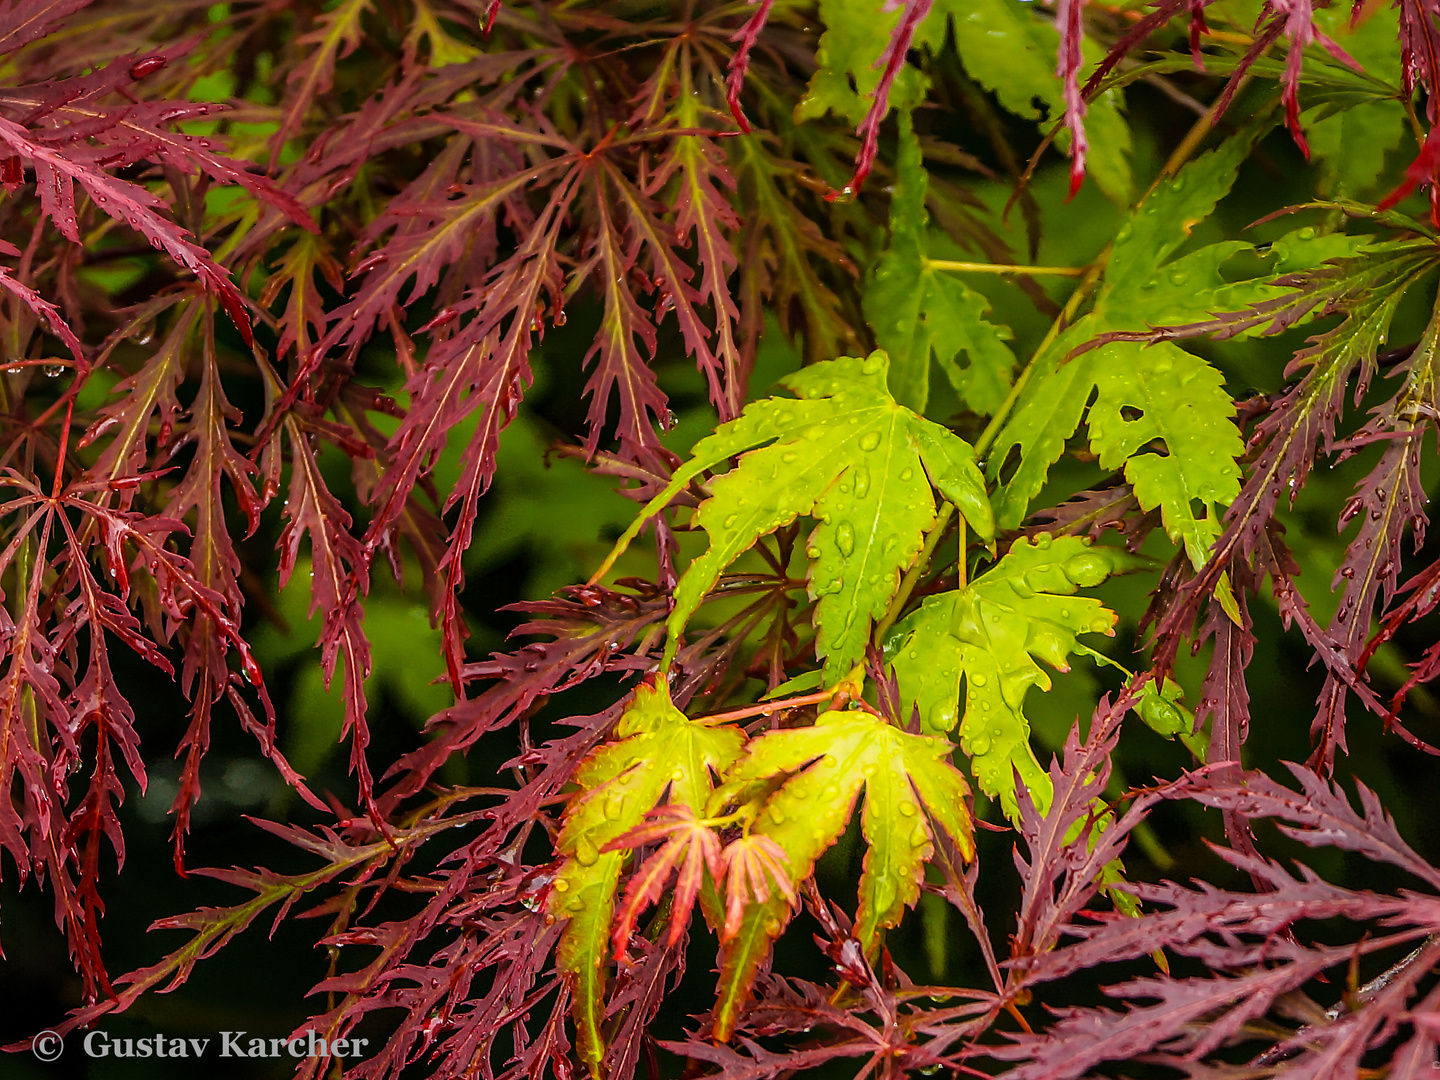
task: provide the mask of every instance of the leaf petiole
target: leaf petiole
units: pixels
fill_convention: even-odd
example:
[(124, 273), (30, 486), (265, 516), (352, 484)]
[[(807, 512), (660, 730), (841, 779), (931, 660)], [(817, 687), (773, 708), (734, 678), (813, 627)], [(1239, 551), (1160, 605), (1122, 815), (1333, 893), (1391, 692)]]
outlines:
[(927, 269), (961, 273), (1015, 274), (1034, 276), (1058, 276), (1079, 277), (1086, 273), (1088, 267), (1046, 266), (1018, 265), (930, 259), (926, 258), (922, 260)]
[(758, 716), (769, 716), (777, 712), (823, 702), (834, 696), (844, 682), (836, 686), (809, 694), (776, 701), (769, 701), (726, 712), (695, 718), (693, 722), (707, 725), (732, 722)]
[[(935, 522), (927, 536), (923, 547), (917, 559), (903, 579), (887, 611), (876, 627), (872, 640), (879, 646), (895, 622), (918, 583), (920, 577), (927, 567), (955, 509), (952, 503), (945, 501), (937, 514)], [(963, 547), (964, 527), (962, 523), (961, 541), (962, 547), (961, 562), (963, 575)]]

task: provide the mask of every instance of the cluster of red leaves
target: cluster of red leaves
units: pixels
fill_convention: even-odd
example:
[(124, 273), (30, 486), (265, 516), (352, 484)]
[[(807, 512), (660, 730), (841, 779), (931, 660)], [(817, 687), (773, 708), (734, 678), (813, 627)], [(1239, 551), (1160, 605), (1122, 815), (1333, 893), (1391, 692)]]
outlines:
[[(0, 90), (0, 215), (4, 330), (0, 607), (0, 841), (21, 872), (47, 880), (91, 1001), (111, 993), (98, 946), (102, 844), (122, 858), (120, 760), (143, 792), (147, 780), (131, 706), (115, 681), (108, 648), (119, 641), (170, 676), (192, 705), (174, 811), (177, 868), (217, 707), (234, 713), (299, 792), (323, 809), (275, 748), (275, 710), (241, 630), (246, 596), (269, 568), (245, 564), (237, 547), (284, 492), (278, 568), (282, 585), (307, 557), (325, 680), (341, 677), (358, 802), (382, 834), (440, 761), (611, 658), (632, 636), (543, 653), (550, 685), (511, 680), (515, 701), (487, 719), (466, 684), (501, 672), (467, 662), (459, 600), (478, 502), (494, 476), (497, 441), (531, 382), (531, 350), (574, 302), (601, 310), (588, 355), (586, 446), (636, 474), (668, 475), (671, 460), (658, 443), (669, 409), (651, 366), (663, 326), (672, 318), (722, 420), (738, 413), (767, 298), (782, 299), (791, 330), (825, 319), (824, 342), (843, 327), (819, 257), (832, 254), (798, 207), (807, 197), (754, 136), (727, 154), (722, 89), (735, 19), (722, 8), (634, 25), (604, 10), (495, 11), (459, 2), (419, 3), (401, 20), (363, 0), (334, 5), (92, 9), (82, 0), (15, 0), (0, 7), (0, 52), (21, 78)], [(380, 555), (398, 577), (409, 561), (428, 587), (458, 705), (433, 725), (438, 737), (398, 766), (382, 798), (369, 768), (365, 684), (371, 665), (363, 602)], [(361, 351), (380, 334), (394, 345), (404, 405), (354, 379)], [(107, 310), (93, 276), (112, 264), (144, 268), (124, 310)], [(222, 105), (189, 100), (199, 79), (280, 86), (277, 104), (258, 92)], [(216, 126), (267, 133), (268, 170), (227, 155)], [(320, 466), (327, 447), (349, 457), (364, 519), (329, 486)], [(455, 427), (472, 425), (454, 486), (436, 491), (432, 473)], [(742, 224), (730, 204), (738, 183), (765, 198), (775, 212)], [(264, 416), (245, 416), (226, 397), (239, 372), (266, 401)], [(472, 44), (479, 14), (492, 29), (487, 49)], [(747, 322), (732, 291), (744, 249), (738, 288), (752, 300)], [(369, 413), (398, 417), (393, 435), (378, 431)], [(216, 312), (239, 332), (238, 354)]]

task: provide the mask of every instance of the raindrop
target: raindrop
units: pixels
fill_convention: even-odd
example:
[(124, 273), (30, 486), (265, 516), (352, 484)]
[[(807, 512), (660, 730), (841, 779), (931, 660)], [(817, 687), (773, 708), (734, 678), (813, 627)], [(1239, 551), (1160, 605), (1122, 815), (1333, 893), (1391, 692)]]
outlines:
[(132, 79), (137, 81), (164, 68), (167, 64), (167, 59), (162, 56), (150, 56), (134, 62), (129, 69), (129, 73)]
[(862, 450), (866, 452), (871, 452), (877, 449), (881, 441), (881, 437), (879, 433), (871, 430), (861, 437), (859, 441), (859, 445)]
[(598, 849), (592, 840), (587, 836), (582, 835), (579, 839), (574, 853), (577, 861), (583, 866), (592, 866), (597, 862), (599, 855)]
[(853, 554), (855, 547), (855, 532), (852, 524), (847, 521), (838, 524), (836, 535), (836, 544), (842, 555), (848, 557)]
[(1104, 578), (1108, 569), (1104, 557), (1094, 553), (1086, 553), (1071, 557), (1064, 563), (1064, 572), (1069, 579), (1077, 583), (1088, 584)]

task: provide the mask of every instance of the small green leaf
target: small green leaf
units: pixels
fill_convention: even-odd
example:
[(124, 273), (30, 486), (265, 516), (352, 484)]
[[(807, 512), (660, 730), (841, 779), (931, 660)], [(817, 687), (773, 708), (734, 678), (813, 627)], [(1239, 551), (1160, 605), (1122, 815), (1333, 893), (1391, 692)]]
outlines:
[[(902, 114), (899, 157), (891, 207), (891, 242), (867, 284), (864, 300), (865, 312), (879, 343), (891, 356), (889, 383), (897, 401), (921, 413), (927, 408), (932, 352), (957, 394), (974, 411), (985, 416), (997, 411), (1008, 390), (1015, 359), (1005, 341), (1012, 337), (1008, 328), (986, 322), (990, 304), (984, 297), (968, 288), (958, 276), (933, 269), (930, 260), (932, 244), (948, 244), (944, 237), (930, 238), (925, 204), (927, 180), (920, 148), (908, 114)], [(961, 353), (969, 362), (961, 367)]]
[(1221, 510), (1240, 493), (1239, 459), (1245, 447), (1233, 420), (1234, 408), (1220, 374), (1201, 359), (1168, 342), (1151, 346), (1123, 341), (1105, 346), (1105, 361), (1096, 374), (1097, 397), (1087, 413), (1091, 447), (1098, 452), (1102, 469), (1123, 469), (1143, 510), (1160, 509), (1167, 535), (1183, 545), (1194, 568), (1202, 568), (1220, 531)]
[(956, 727), (961, 677), (965, 678), (966, 702), (959, 740), (982, 790), (1001, 800), (1008, 816), (1016, 816), (1015, 772), (1041, 810), (1049, 806), (1050, 783), (1029, 745), (1030, 726), (1023, 712), (1024, 697), (1032, 685), (1048, 691), (1052, 682), (1037, 659), (1060, 671), (1069, 670), (1068, 657), (1082, 651), (1075, 640), (1081, 632), (1112, 635), (1117, 616), (1096, 599), (1074, 595), (1080, 588), (1097, 585), (1111, 575), (1135, 565), (1137, 559), (1115, 549), (1093, 545), (1081, 537), (1051, 538), (1042, 532), (1032, 543), (1021, 537), (992, 569), (964, 588), (925, 599), (920, 608), (895, 626), (890, 650), (905, 709), (918, 705), (923, 730), (943, 735)]
[(1199, 760), (1205, 760), (1209, 741), (1207, 734), (1195, 731), (1195, 716), (1183, 703), (1183, 689), (1170, 679), (1166, 679), (1163, 688), (1158, 688), (1152, 681), (1145, 684), (1135, 710), (1145, 724), (1163, 737), (1180, 740)]

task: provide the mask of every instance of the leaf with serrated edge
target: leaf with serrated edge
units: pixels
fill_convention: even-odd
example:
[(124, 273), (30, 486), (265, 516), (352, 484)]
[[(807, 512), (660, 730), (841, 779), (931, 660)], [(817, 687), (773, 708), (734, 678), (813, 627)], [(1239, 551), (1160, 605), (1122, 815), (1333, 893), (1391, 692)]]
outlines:
[(1074, 595), (1079, 588), (1093, 586), (1133, 564), (1135, 558), (1115, 549), (1093, 545), (1081, 537), (1051, 538), (1042, 532), (1031, 542), (1021, 538), (991, 570), (963, 589), (927, 598), (918, 610), (897, 624), (891, 637), (891, 656), (906, 711), (918, 705), (923, 730), (940, 735), (956, 727), (961, 677), (965, 677), (966, 705), (959, 740), (983, 792), (1000, 799), (1008, 816), (1016, 816), (1015, 773), (1042, 811), (1049, 803), (1050, 783), (1029, 745), (1029, 724), (1023, 712), (1024, 697), (1032, 685), (1048, 691), (1052, 682), (1036, 658), (1060, 671), (1068, 670), (1068, 657), (1080, 651), (1076, 638), (1081, 632), (1112, 635), (1117, 616), (1096, 599)]
[(745, 738), (735, 726), (708, 726), (691, 721), (672, 704), (664, 685), (638, 687), (615, 732), (619, 740), (601, 747), (580, 766), (575, 777), (582, 790), (571, 799), (557, 846), (563, 858), (549, 897), (550, 914), (568, 921), (559, 946), (557, 964), (571, 982), (579, 1053), (594, 1076), (599, 1076), (605, 1050), (603, 1036), (605, 969), (617, 888), (627, 852), (602, 849), (641, 823), (669, 788), (669, 802), (702, 812), (711, 792), (712, 776), (726, 769), (739, 755)]
[(834, 682), (863, 657), (873, 619), (884, 612), (899, 585), (900, 571), (919, 554), (923, 533), (935, 523), (934, 501), (926, 479), (957, 505), (971, 526), (985, 540), (993, 536), (993, 518), (971, 447), (948, 430), (895, 403), (886, 386), (888, 357), (878, 350), (865, 359), (846, 357), (808, 367), (783, 382), (800, 400), (769, 399), (749, 405), (742, 415), (696, 445), (692, 460), (675, 472), (670, 484), (647, 505), (594, 577), (600, 578), (646, 522), (702, 471), (743, 453), (739, 466), (712, 482), (712, 496), (699, 507), (694, 519), (709, 535), (711, 547), (689, 567), (677, 586), (663, 668), (669, 668), (685, 626), (725, 567), (759, 538), (807, 513), (821, 519), (806, 547), (812, 563), (810, 589), (816, 599), (817, 653), (825, 659), (826, 680)]
[[(891, 243), (880, 259), (866, 289), (863, 305), (880, 345), (891, 353), (890, 386), (898, 401), (922, 413), (928, 402), (932, 352), (956, 391), (975, 413), (990, 414), (997, 410), (1007, 393), (1015, 359), (1005, 342), (1011, 335), (1008, 328), (987, 323), (988, 301), (954, 275), (935, 270), (931, 264), (925, 204), (927, 180), (919, 143), (908, 114), (902, 114), (900, 150), (891, 208)], [(963, 370), (958, 361), (963, 352), (969, 362)]]
[[(773, 839), (788, 856), (791, 878), (798, 883), (811, 874), (816, 859), (841, 836), (862, 787), (866, 790), (862, 824), (868, 847), (860, 884), (855, 936), (871, 955), (878, 947), (882, 929), (897, 926), (905, 908), (915, 903), (925, 862), (932, 853), (935, 827), (944, 831), (967, 859), (974, 855), (972, 827), (965, 805), (969, 785), (947, 759), (952, 746), (943, 739), (904, 732), (868, 711), (823, 713), (812, 727), (770, 732), (751, 741), (742, 760), (727, 774), (727, 786), (791, 774), (760, 810), (751, 831)], [(715, 1038), (724, 1040), (732, 1029), (753, 974), (788, 917), (788, 903), (773, 895), (767, 903), (752, 905), (725, 954), (715, 1018)]]
[[(1091, 446), (1099, 452), (1102, 469), (1123, 469), (1143, 510), (1159, 507), (1168, 536), (1184, 546), (1193, 566), (1202, 567), (1220, 530), (1219, 511), (1240, 493), (1238, 459), (1245, 449), (1238, 429), (1231, 420), (1234, 408), (1219, 372), (1196, 356), (1168, 342), (1149, 347), (1136, 343), (1118, 342), (1106, 347), (1105, 364), (1096, 377), (1098, 395), (1087, 416)], [(1141, 452), (1156, 441), (1163, 443), (1165, 453)], [(1204, 509), (1204, 517), (1196, 517), (1193, 507), (1197, 501)], [(1128, 419), (1125, 409), (1139, 409), (1140, 416)]]
[(995, 477), (1014, 450), (1019, 452), (1019, 465), (996, 497), (997, 517), (1003, 526), (1012, 527), (1022, 520), (1071, 434), (1078, 428), (1093, 387), (1105, 372), (1128, 363), (1131, 354), (1115, 355), (1109, 346), (1066, 359), (1070, 352), (1106, 332), (1186, 321), (1269, 298), (1278, 292), (1266, 278), (1232, 284), (1220, 277), (1219, 265), (1249, 246), (1229, 241), (1166, 262), (1230, 188), (1253, 140), (1236, 136), (1215, 152), (1200, 156), (1172, 180), (1162, 184), (1134, 210), (1117, 235), (1106, 266), (1105, 279), (1093, 312), (1065, 331), (1034, 360), (1032, 377), (996, 442), (986, 465)]

